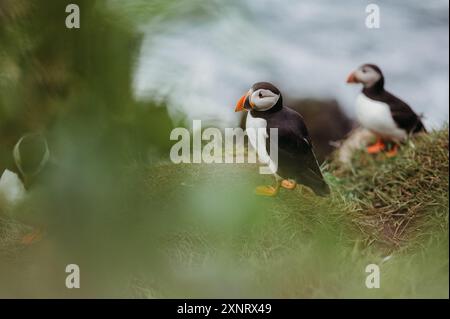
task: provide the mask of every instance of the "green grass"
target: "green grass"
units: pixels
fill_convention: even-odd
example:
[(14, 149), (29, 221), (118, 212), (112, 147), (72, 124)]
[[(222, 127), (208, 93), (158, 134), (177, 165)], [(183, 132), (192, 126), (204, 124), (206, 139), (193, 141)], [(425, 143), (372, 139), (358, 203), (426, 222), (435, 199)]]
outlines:
[[(171, 285), (153, 286), (152, 296), (160, 290), (160, 297), (168, 296), (223, 297), (253, 297), (324, 298), (385, 297), (389, 298), (448, 297), (448, 135), (446, 130), (415, 138), (403, 147), (396, 158), (389, 159), (382, 155), (373, 157), (361, 152), (356, 154), (350, 166), (344, 166), (335, 161), (328, 164), (326, 177), (332, 188), (332, 196), (328, 198), (316, 198), (305, 188), (281, 192), (277, 198), (260, 198), (252, 195), (252, 188), (260, 182), (271, 183), (270, 179), (255, 175), (255, 167), (218, 165), (206, 167), (161, 165), (152, 172), (149, 188), (162, 187), (167, 198), (182, 198), (182, 217), (189, 216), (184, 222), (181, 230), (168, 237), (168, 253), (173, 270)], [(369, 290), (365, 286), (365, 266), (371, 263), (380, 264), (382, 275), (382, 289)], [(195, 200), (203, 201), (203, 205), (190, 202)], [(190, 182), (185, 183), (179, 176)]]
[[(384, 155), (373, 157), (361, 152), (356, 153), (350, 165), (345, 166), (333, 160), (325, 165), (326, 176), (333, 194), (326, 198), (315, 197), (308, 188), (300, 187), (293, 191), (282, 190), (277, 198), (263, 198), (252, 194), (255, 185), (271, 182), (271, 178), (257, 174), (257, 167), (250, 165), (174, 165), (170, 163), (160, 163), (148, 168), (138, 164), (128, 168), (124, 175), (130, 179), (125, 188), (133, 184), (133, 195), (117, 192), (116, 196), (125, 196), (123, 214), (111, 217), (105, 212), (104, 223), (83, 219), (76, 226), (89, 230), (73, 235), (85, 239), (79, 243), (62, 235), (59, 224), (55, 224), (41, 242), (21, 250), (14, 262), (17, 270), (30, 271), (20, 262), (32, 260), (36, 267), (49, 268), (73, 255), (67, 252), (68, 246), (79, 250), (85, 261), (83, 270), (92, 278), (102, 273), (91, 286), (74, 293), (69, 293), (54, 283), (44, 293), (27, 291), (29, 284), (20, 281), (17, 295), (77, 297), (137, 297), (141, 298), (200, 297), (349, 298), (448, 298), (448, 131), (444, 130), (415, 138), (402, 147), (397, 157), (388, 160)], [(381, 272), (381, 289), (367, 289), (365, 267), (372, 263), (379, 265)], [(105, 265), (109, 265), (114, 255), (114, 280), (103, 274)], [(14, 236), (3, 236), (1, 248), (11, 249)], [(2, 232), (7, 232), (13, 217), (2, 224)], [(0, 264), (0, 270), (10, 267), (8, 263)], [(113, 188), (122, 187), (119, 182)], [(90, 232), (98, 233), (90, 238)]]
[(448, 154), (448, 130), (444, 130), (428, 134), (420, 135), (409, 141), (408, 145), (402, 148), (397, 157), (391, 159), (382, 154), (375, 157), (363, 152), (356, 153), (350, 165), (342, 165), (337, 160), (330, 164), (329, 169), (333, 172), (333, 176), (329, 175), (330, 180), (334, 185), (334, 189), (344, 202), (357, 204), (356, 210), (352, 210), (352, 218), (363, 234), (368, 244), (375, 243), (384, 247), (389, 250), (400, 248), (410, 247), (413, 243), (421, 244), (429, 236), (439, 235), (448, 231), (448, 173), (449, 169)]

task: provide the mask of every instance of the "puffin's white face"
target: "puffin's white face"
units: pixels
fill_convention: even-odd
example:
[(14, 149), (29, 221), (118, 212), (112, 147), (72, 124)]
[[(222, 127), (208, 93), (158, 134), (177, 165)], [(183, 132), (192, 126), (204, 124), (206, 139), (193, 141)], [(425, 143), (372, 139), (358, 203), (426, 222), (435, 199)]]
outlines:
[(239, 112), (244, 110), (249, 111), (265, 111), (269, 110), (279, 103), (281, 104), (282, 100), (281, 93), (275, 86), (268, 82), (258, 82), (253, 85), (249, 91), (240, 98), (236, 105), (235, 112)]
[(280, 95), (275, 93), (270, 90), (264, 89), (258, 89), (254, 91), (249, 91), (249, 101), (255, 111), (264, 111), (268, 110), (274, 106), (278, 101), (280, 97)]
[(382, 75), (376, 70), (370, 66), (367, 65), (363, 65), (353, 72), (349, 77), (347, 81), (349, 83), (362, 83), (365, 88), (369, 88), (371, 87), (379, 81), (382, 77)]

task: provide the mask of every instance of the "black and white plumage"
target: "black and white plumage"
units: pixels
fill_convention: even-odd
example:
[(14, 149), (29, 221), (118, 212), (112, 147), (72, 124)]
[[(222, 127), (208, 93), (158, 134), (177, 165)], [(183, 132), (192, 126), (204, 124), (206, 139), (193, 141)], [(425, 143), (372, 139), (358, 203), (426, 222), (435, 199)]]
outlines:
[(268, 158), (268, 154), (270, 133), (270, 128), (278, 128), (278, 168), (276, 174), (286, 179), (291, 179), (298, 183), (308, 186), (318, 195), (325, 195), (329, 193), (329, 188), (324, 180), (314, 153), (312, 143), (306, 125), (302, 116), (295, 111), (283, 105), (283, 100), (280, 91), (272, 84), (265, 82), (259, 82), (254, 84), (247, 94), (242, 97), (237, 106), (236, 111), (244, 109), (248, 110), (246, 122), (246, 129), (251, 128), (266, 128), (267, 140), (266, 148), (262, 151), (256, 147), (256, 137), (247, 130), (250, 144), (257, 150), (259, 158)]
[(19, 202), (25, 197), (26, 191), (36, 180), (38, 175), (46, 166), (49, 160), (50, 154), (47, 141), (42, 134), (35, 133), (33, 134), (27, 134), (21, 137), (15, 146), (12, 153), (15, 166), (13, 167), (8, 167), (0, 176), (0, 201), (4, 200), (6, 204), (13, 205)]
[(356, 101), (356, 114), (361, 125), (381, 137), (398, 142), (405, 140), (409, 135), (426, 130), (419, 116), (413, 111), (409, 105), (384, 89), (385, 80), (382, 72), (380, 68), (373, 64), (365, 64), (350, 74), (346, 83), (363, 83), (363, 89)]

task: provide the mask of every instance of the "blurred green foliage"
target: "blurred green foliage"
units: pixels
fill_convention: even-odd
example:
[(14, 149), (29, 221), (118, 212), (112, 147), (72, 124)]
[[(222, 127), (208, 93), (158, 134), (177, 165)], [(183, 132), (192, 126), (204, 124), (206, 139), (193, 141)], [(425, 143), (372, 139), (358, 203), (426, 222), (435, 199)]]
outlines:
[[(172, 125), (164, 106), (136, 102), (132, 97), (131, 82), (135, 56), (140, 43), (140, 37), (133, 25), (105, 1), (58, 1), (1, 0), (0, 8), (0, 169), (13, 168), (12, 148), (21, 136), (29, 132), (41, 132), (48, 138), (52, 163), (30, 191), (29, 201), (15, 212), (15, 217), (28, 224), (45, 226), (50, 236), (56, 236), (57, 251), (54, 258), (64, 258), (65, 253), (76, 260), (101, 267), (118, 252), (117, 259), (125, 259), (119, 252), (126, 253), (130, 247), (121, 249), (134, 229), (128, 226), (135, 224), (139, 211), (154, 212), (147, 206), (143, 206), (138, 174), (131, 168), (164, 158), (170, 145), (168, 138)], [(69, 29), (65, 28), (66, 6), (69, 2), (78, 4), (81, 12), (81, 29)]]
[(45, 5), (39, 1), (20, 0), (16, 1), (2, 0), (0, 8), (0, 93), (0, 108), (1, 164), (7, 161), (11, 148), (21, 135), (29, 131), (45, 131), (55, 142), (62, 137), (87, 140), (91, 146), (108, 148), (108, 142), (114, 142), (114, 152), (141, 152), (150, 145), (163, 149), (167, 147), (167, 133), (172, 126), (164, 110), (147, 105), (140, 105), (133, 100), (130, 87), (134, 58), (141, 39), (131, 24), (121, 17), (120, 12), (112, 10), (105, 1), (75, 1), (80, 6), (82, 26), (79, 30), (65, 28), (66, 6), (72, 1), (46, 1)]

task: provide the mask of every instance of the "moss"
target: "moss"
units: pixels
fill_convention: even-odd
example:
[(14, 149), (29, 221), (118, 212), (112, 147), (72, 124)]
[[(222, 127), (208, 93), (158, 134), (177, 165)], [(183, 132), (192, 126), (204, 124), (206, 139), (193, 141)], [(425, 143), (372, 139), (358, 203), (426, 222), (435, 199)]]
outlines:
[[(83, 194), (83, 200), (95, 203), (95, 209), (84, 213), (78, 209), (70, 212), (76, 214), (77, 227), (68, 229), (63, 217), (67, 201), (45, 207), (35, 194), (20, 209), (33, 211), (44, 216), (50, 206), (54, 208), (51, 219), (40, 221), (52, 225), (42, 243), (30, 246), (23, 252), (16, 243), (22, 234), (20, 223), (4, 214), (0, 220), (0, 250), (17, 253), (14, 270), (22, 277), (9, 276), (20, 296), (30, 296), (28, 281), (21, 279), (27, 270), (22, 254), (29, 257), (42, 275), (34, 278), (54, 278), (46, 272), (50, 265), (60, 267), (56, 260), (61, 257), (73, 259), (73, 247), (80, 253), (75, 259), (84, 257), (86, 263), (95, 259), (95, 265), (108, 262), (111, 254), (116, 256), (115, 266), (117, 278), (132, 278), (131, 281), (116, 279), (114, 292), (109, 290), (110, 278), (102, 279), (103, 267), (83, 269), (97, 279), (86, 294), (98, 297), (118, 296), (125, 297), (215, 297), (360, 298), (410, 298), (429, 297), (448, 298), (448, 131), (443, 130), (415, 137), (402, 147), (397, 157), (370, 156), (361, 151), (355, 152), (350, 165), (346, 166), (333, 159), (324, 166), (325, 176), (332, 189), (331, 197), (316, 197), (306, 187), (299, 187), (293, 191), (282, 190), (277, 198), (262, 198), (251, 194), (256, 184), (273, 182), (270, 177), (259, 175), (254, 165), (174, 165), (165, 161), (147, 168), (138, 163), (126, 169), (127, 187), (133, 190), (116, 194), (127, 207), (122, 215), (123, 207), (98, 201), (98, 194), (71, 186)], [(382, 274), (381, 289), (366, 289), (365, 284), (365, 267), (372, 263), (379, 264)], [(47, 291), (48, 296), (60, 297), (62, 292), (56, 289)], [(114, 190), (121, 185), (104, 186), (100, 194)], [(7, 261), (0, 263), (2, 269), (13, 269)], [(91, 239), (85, 229), (96, 230)], [(45, 288), (48, 284), (46, 280), (37, 284)], [(66, 232), (77, 234), (66, 239)], [(73, 202), (77, 208), (84, 204)], [(106, 243), (98, 247), (98, 240)]]
[(417, 135), (401, 148), (398, 155), (393, 158), (388, 158), (383, 154), (373, 156), (362, 151), (356, 152), (350, 164), (342, 164), (336, 159), (330, 162), (328, 169), (332, 171), (333, 175), (330, 179), (334, 191), (344, 202), (356, 205), (355, 209), (349, 211), (353, 220), (361, 231), (367, 243), (377, 243), (389, 249), (402, 248), (415, 243), (417, 239), (426, 240), (422, 237), (438, 232), (448, 231), (448, 187), (449, 183), (448, 174), (449, 170), (448, 153), (448, 130), (444, 129), (427, 134)]

